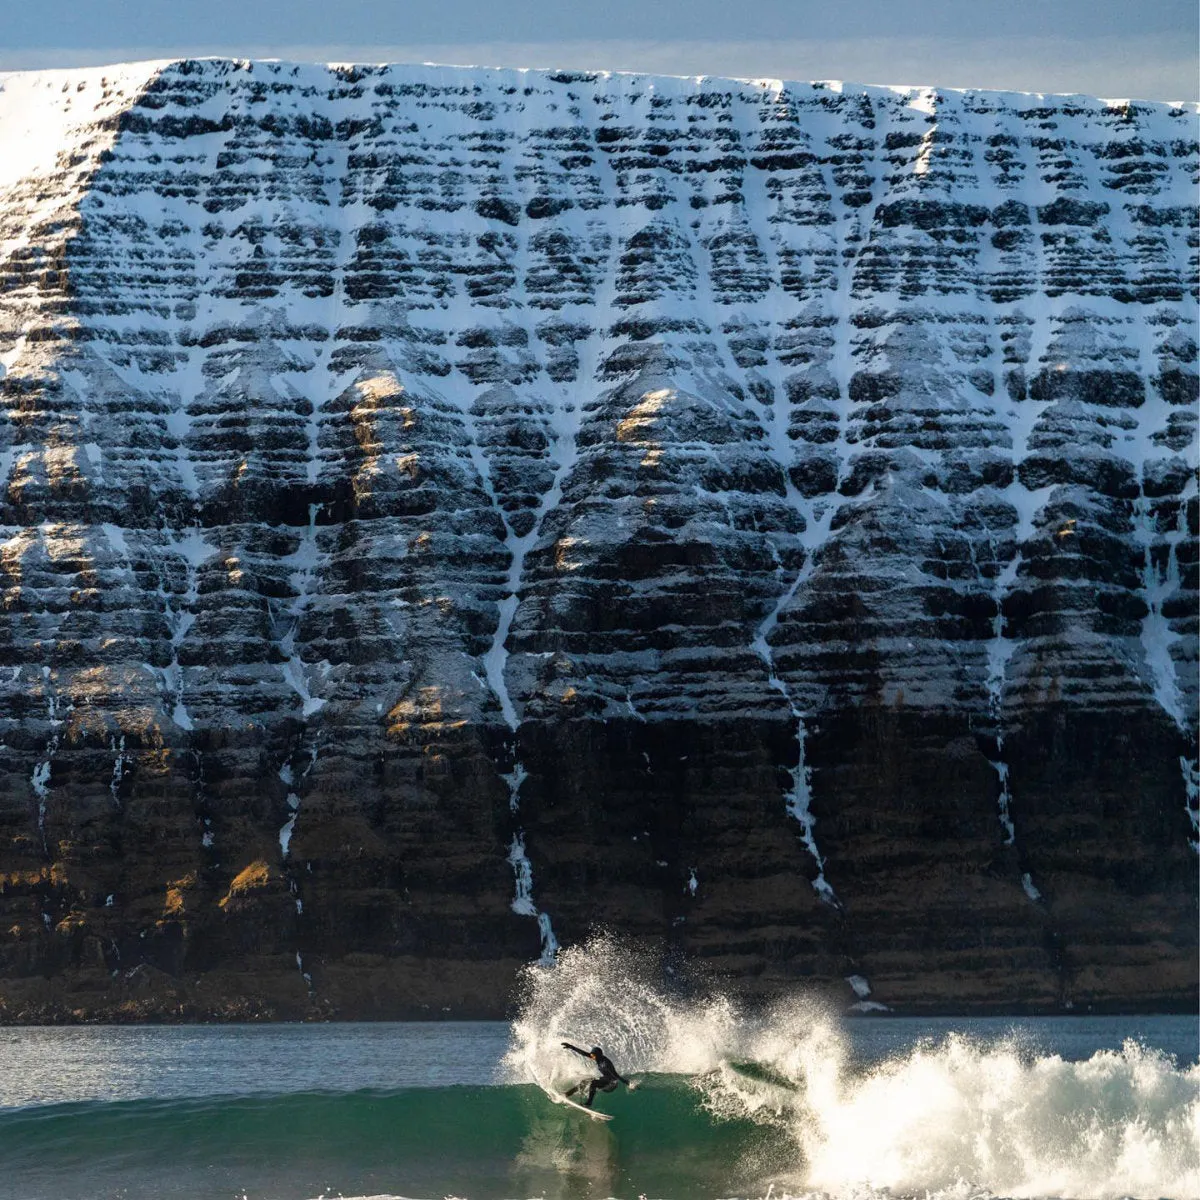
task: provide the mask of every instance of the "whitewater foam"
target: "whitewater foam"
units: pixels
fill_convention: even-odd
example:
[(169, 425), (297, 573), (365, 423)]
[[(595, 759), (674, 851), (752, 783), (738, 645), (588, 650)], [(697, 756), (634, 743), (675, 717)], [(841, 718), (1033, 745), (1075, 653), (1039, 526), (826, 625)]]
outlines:
[(790, 1149), (792, 1166), (785, 1184), (799, 1193), (838, 1197), (926, 1195), (953, 1200), (986, 1196), (1033, 1198), (1197, 1197), (1200, 1193), (1200, 1069), (1130, 1040), (1118, 1051), (1101, 1051), (1078, 1063), (1043, 1053), (1015, 1034), (991, 1042), (958, 1034), (932, 1039), (870, 1065), (855, 1060), (838, 1019), (823, 1005), (802, 997), (755, 1014), (719, 993), (688, 996), (665, 985), (655, 956), (601, 937), (561, 953), (555, 971), (531, 969), (526, 973), (524, 1000), (502, 1068), (510, 1080), (557, 1090), (577, 1069), (560, 1048), (562, 1040), (601, 1045), (624, 1074), (685, 1075), (713, 1117), (761, 1124)]

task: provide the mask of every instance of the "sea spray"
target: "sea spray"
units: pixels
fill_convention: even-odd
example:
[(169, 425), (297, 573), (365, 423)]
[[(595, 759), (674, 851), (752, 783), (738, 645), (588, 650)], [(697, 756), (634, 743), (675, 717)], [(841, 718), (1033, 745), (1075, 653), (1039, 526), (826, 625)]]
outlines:
[(513, 1024), (512, 1041), (501, 1068), (512, 1082), (533, 1082), (550, 1089), (565, 1078), (578, 1076), (578, 1065), (562, 1053), (562, 1041), (601, 1045), (624, 1074), (650, 1072), (695, 1075), (712, 1069), (734, 1037), (740, 1014), (732, 1001), (719, 995), (698, 999), (683, 990), (668, 989), (655, 955), (604, 933), (560, 953), (554, 971), (528, 967), (522, 977), (519, 1015)]
[(707, 987), (690, 992), (670, 985), (654, 954), (603, 936), (563, 952), (555, 972), (530, 970), (503, 1068), (508, 1078), (554, 1090), (579, 1069), (561, 1050), (561, 1040), (601, 1044), (623, 1073), (681, 1077), (716, 1121), (752, 1121), (770, 1135), (744, 1165), (744, 1180), (774, 1180), (788, 1191), (822, 1196), (909, 1195), (1113, 1198), (1200, 1197), (1200, 1069), (1128, 1040), (1120, 1051), (1100, 1051), (1080, 1063), (1041, 1053), (1015, 1035), (986, 1041), (952, 1033), (866, 1065), (855, 1057), (838, 1020), (823, 1005), (802, 996), (755, 1011)]

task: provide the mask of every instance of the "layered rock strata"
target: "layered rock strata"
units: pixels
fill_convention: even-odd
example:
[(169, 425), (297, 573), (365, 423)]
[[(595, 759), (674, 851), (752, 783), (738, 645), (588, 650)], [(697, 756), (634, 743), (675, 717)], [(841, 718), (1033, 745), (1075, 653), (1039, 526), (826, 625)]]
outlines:
[(1197, 155), (1195, 107), (1070, 97), (573, 73), (190, 61), (0, 78), (0, 1020), (501, 1014), (517, 967), (603, 926), (696, 961), (748, 996), (809, 986), (865, 1007), (966, 1009), (1172, 1007), (1195, 1003), (1197, 903)]

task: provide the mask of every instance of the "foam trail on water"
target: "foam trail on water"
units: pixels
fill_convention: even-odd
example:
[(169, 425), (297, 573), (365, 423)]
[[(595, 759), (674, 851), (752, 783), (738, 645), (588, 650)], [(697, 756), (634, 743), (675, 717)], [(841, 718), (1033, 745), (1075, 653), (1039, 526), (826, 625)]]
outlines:
[(559, 1043), (600, 1044), (624, 1074), (659, 1073), (688, 1075), (705, 1108), (718, 1119), (747, 1120), (772, 1128), (772, 1146), (792, 1147), (783, 1192), (775, 1170), (773, 1198), (794, 1194), (846, 1197), (1059, 1197), (1095, 1199), (1170, 1197), (1179, 1200), (1200, 1195), (1200, 1066), (1178, 1066), (1169, 1056), (1128, 1041), (1120, 1051), (1098, 1052), (1080, 1063), (1037, 1052), (1017, 1037), (985, 1042), (958, 1034), (922, 1044), (868, 1068), (854, 1064), (838, 1020), (818, 1003), (800, 997), (752, 1015), (729, 998), (712, 993), (692, 999), (665, 989), (655, 957), (603, 936), (560, 953), (556, 972), (530, 971), (503, 1070), (509, 1079), (559, 1090), (580, 1071)]

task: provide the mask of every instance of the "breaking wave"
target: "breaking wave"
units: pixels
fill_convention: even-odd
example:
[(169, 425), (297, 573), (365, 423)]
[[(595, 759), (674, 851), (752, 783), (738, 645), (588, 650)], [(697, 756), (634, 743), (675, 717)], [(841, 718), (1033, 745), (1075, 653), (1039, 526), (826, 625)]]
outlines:
[[(959, 1033), (915, 1043), (901, 1021), (889, 1052), (817, 1003), (796, 999), (761, 1012), (663, 969), (656, 957), (603, 937), (561, 953), (555, 969), (530, 968), (498, 1079), (485, 1083), (504, 1034), (497, 1028), (474, 1082), (367, 1088), (358, 1086), (358, 1060), (338, 1041), (320, 1053), (321, 1039), (296, 1039), (293, 1052), (315, 1055), (303, 1079), (327, 1081), (328, 1091), (212, 1093), (227, 1076), (197, 1075), (193, 1091), (0, 1107), (0, 1197), (24, 1200), (197, 1200), (201, 1197), (306, 1200), (319, 1196), (465, 1197), (471, 1200), (635, 1200), (712, 1200), (716, 1197), (826, 1200), (978, 1200), (1059, 1197), (1075, 1200), (1194, 1200), (1200, 1196), (1200, 1067), (1135, 1042), (1073, 1062), (1018, 1036), (975, 1038)], [(612, 1122), (598, 1122), (551, 1099), (589, 1071), (560, 1042), (602, 1046), (640, 1088), (597, 1097)], [(437, 1032), (447, 1061), (486, 1044), (449, 1023)], [(172, 1070), (178, 1060), (148, 1057), (141, 1068)], [(229, 1066), (230, 1092), (244, 1083)]]
[(1134, 1042), (1077, 1062), (1041, 1053), (1017, 1036), (987, 1042), (955, 1034), (874, 1063), (856, 1061), (835, 1017), (816, 1003), (795, 1000), (752, 1014), (720, 994), (694, 999), (663, 987), (656, 962), (608, 937), (563, 952), (554, 971), (530, 968), (524, 981), (524, 999), (504, 1066), (508, 1079), (555, 1091), (579, 1073), (559, 1042), (600, 1043), (623, 1073), (681, 1077), (716, 1124), (749, 1122), (772, 1135), (743, 1150), (740, 1176), (753, 1185), (747, 1194), (816, 1193), (841, 1197), (867, 1194), (1086, 1198), (1169, 1197), (1179, 1200), (1200, 1196), (1200, 1068)]

